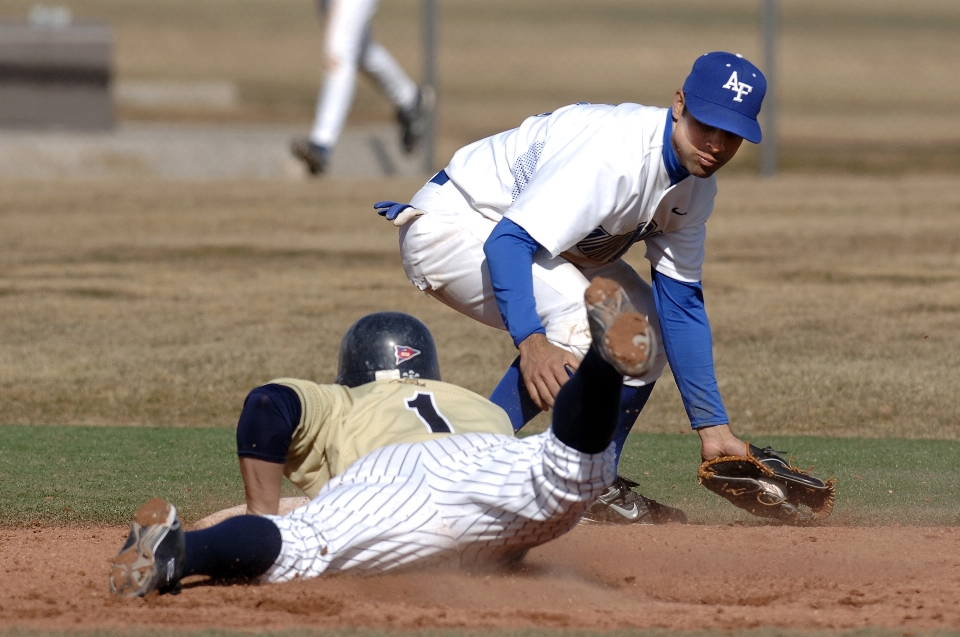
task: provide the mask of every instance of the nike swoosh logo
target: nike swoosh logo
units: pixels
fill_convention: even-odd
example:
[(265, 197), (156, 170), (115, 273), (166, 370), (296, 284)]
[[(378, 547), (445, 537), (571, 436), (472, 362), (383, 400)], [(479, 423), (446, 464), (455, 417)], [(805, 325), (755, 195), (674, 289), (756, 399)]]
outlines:
[(680, 212), (678, 207), (675, 207), (671, 209), (672, 214), (673, 213), (681, 216), (685, 216), (688, 212)]
[(631, 503), (629, 508), (622, 507), (613, 503), (608, 503), (608, 506), (616, 511), (624, 517), (630, 520), (635, 520), (639, 518), (639, 510), (636, 503)]

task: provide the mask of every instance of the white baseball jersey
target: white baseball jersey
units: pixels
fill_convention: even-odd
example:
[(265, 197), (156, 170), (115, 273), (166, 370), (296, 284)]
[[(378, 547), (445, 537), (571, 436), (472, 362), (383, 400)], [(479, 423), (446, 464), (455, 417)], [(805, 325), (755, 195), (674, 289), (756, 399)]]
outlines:
[[(523, 228), (546, 249), (534, 255), (532, 274), (536, 310), (550, 342), (582, 357), (592, 341), (582, 294), (592, 279), (601, 275), (622, 284), (634, 306), (649, 317), (659, 339), (660, 329), (651, 287), (620, 258), (636, 241), (646, 240), (646, 256), (659, 273), (687, 282), (701, 280), (707, 219), (712, 214), (716, 179), (687, 178), (672, 186), (662, 157), (669, 109), (623, 104), (618, 106), (579, 104), (526, 119), (520, 127), (481, 140), (458, 150), (446, 168), (449, 183), (428, 182), (410, 201), (414, 207), (426, 212), (400, 228), (400, 246), (404, 269), (412, 283), (455, 310), (493, 327), (505, 330), (485, 262), (484, 243), (500, 219), (507, 217)], [(657, 381), (668, 361), (661, 351), (650, 370), (640, 378), (624, 380), (632, 386)]]
[(388, 446), (369, 453), (324, 486), (315, 500), (283, 517), (270, 516), (280, 529), (283, 547), (275, 563), (262, 578), (268, 582), (279, 582), (350, 570), (383, 571), (412, 564), (477, 568), (521, 559), (528, 549), (560, 536), (575, 526), (585, 510), (615, 478), (613, 444), (600, 454), (584, 454), (564, 445), (550, 431), (523, 439), (484, 433), (454, 435), (429, 441)]
[(495, 222), (505, 216), (523, 228), (554, 257), (561, 255), (581, 267), (595, 267), (617, 260), (635, 241), (646, 240), (646, 255), (658, 272), (680, 281), (700, 281), (704, 256), (705, 223), (712, 212), (716, 188), (716, 178), (686, 179), (672, 187), (661, 156), (668, 109), (629, 104), (615, 105), (576, 104), (526, 119), (520, 127), (480, 140), (457, 151), (445, 171), (475, 210)]

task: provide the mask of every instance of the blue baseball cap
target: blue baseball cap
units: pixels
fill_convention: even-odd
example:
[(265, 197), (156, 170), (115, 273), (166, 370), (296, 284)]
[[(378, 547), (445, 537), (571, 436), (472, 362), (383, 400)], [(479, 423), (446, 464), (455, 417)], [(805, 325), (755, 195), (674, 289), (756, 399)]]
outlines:
[(755, 144), (761, 143), (762, 133), (757, 118), (766, 90), (766, 79), (758, 68), (740, 55), (723, 52), (711, 52), (703, 55), (696, 60), (690, 73), (683, 85), (686, 106), (693, 117), (702, 123), (738, 135)]

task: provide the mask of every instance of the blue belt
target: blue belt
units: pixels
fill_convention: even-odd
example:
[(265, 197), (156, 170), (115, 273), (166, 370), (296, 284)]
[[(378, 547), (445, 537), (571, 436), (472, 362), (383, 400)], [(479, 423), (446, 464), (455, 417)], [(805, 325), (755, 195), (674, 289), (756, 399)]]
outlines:
[(449, 177), (445, 171), (446, 170), (441, 170), (431, 179), (429, 183), (433, 183), (441, 186), (449, 181)]

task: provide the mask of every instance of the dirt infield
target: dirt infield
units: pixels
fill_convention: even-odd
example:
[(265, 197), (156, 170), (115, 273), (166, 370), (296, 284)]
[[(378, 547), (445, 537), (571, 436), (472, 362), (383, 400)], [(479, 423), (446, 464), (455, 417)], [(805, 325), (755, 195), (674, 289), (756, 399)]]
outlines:
[(189, 579), (182, 593), (125, 602), (111, 597), (107, 589), (107, 563), (126, 537), (125, 528), (58, 529), (54, 527), (0, 531), (0, 589), (7, 593), (0, 603), (0, 626), (55, 630), (109, 628), (236, 629), (333, 628), (352, 627), (410, 629), (454, 627), (483, 628), (579, 628), (583, 629), (654, 628), (685, 630), (771, 626), (800, 629), (876, 627), (915, 630), (960, 630), (960, 529), (937, 527), (814, 528), (674, 525), (666, 527), (580, 527), (566, 537), (532, 551), (519, 570), (510, 573), (482, 574), (415, 572), (367, 577), (344, 576), (264, 586), (216, 586)]

